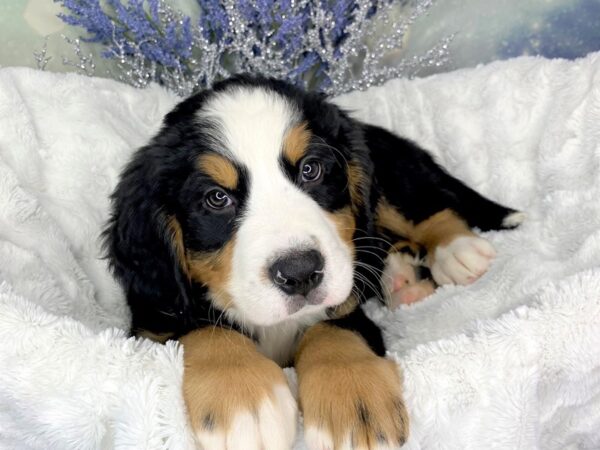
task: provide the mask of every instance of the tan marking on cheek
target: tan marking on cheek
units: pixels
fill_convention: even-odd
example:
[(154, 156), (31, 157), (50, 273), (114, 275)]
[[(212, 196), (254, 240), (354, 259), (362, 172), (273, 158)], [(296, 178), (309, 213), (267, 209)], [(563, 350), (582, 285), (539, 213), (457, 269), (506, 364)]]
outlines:
[(336, 227), (340, 237), (346, 244), (354, 257), (355, 249), (353, 239), (356, 228), (356, 221), (354, 216), (350, 207), (349, 206), (340, 209), (331, 213), (327, 213), (328, 217), (332, 220)]
[(321, 323), (310, 328), (302, 339), (296, 357), (300, 406), (303, 412), (305, 428), (314, 428), (331, 436), (335, 448), (341, 447), (349, 436), (353, 436), (355, 448), (374, 448), (382, 444), (381, 439), (389, 446), (398, 446), (405, 442), (408, 435), (408, 416), (401, 394), (402, 389), (400, 372), (395, 363), (375, 355), (362, 338), (356, 333), (327, 324)]
[(187, 261), (186, 252), (183, 240), (183, 233), (180, 224), (174, 216), (169, 216), (167, 220), (167, 228), (171, 234), (171, 241), (175, 251), (179, 266), (185, 275), (190, 279), (190, 274), (188, 269), (188, 265)]
[(192, 279), (208, 288), (213, 302), (222, 310), (228, 309), (232, 301), (226, 287), (231, 275), (232, 262), (235, 239), (231, 239), (223, 248), (215, 252), (199, 253), (191, 253), (187, 258), (190, 275)]
[(277, 386), (287, 386), (287, 381), (281, 368), (258, 352), (254, 343), (248, 338), (237, 332), (217, 327), (208, 327), (190, 333), (180, 339), (184, 349), (184, 367), (183, 392), (193, 431), (200, 432), (219, 430), (228, 430), (236, 416), (242, 412), (255, 414), (267, 399), (273, 399), (273, 389)]
[(221, 155), (211, 153), (200, 156), (197, 163), (197, 165), (200, 171), (209, 176), (219, 185), (232, 190), (236, 188), (238, 184), (239, 176), (238, 171), (230, 161)]
[(364, 187), (367, 183), (367, 178), (361, 166), (356, 161), (350, 161), (347, 168), (348, 184), (352, 204), (354, 210), (358, 210), (359, 207), (363, 206)]
[(330, 319), (340, 318), (346, 316), (355, 310), (359, 303), (358, 299), (355, 295), (351, 294), (346, 301), (339, 305), (335, 307), (332, 311), (327, 314)]
[(295, 165), (303, 158), (307, 151), (311, 136), (310, 130), (309, 132), (305, 122), (290, 129), (286, 135), (283, 142), (283, 153), (285, 157), (291, 164)]

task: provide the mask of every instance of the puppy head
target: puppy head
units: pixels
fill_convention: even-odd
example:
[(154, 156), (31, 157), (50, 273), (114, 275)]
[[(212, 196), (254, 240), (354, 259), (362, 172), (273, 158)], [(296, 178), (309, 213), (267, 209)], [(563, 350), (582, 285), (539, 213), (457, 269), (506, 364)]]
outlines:
[[(117, 189), (113, 229), (122, 218), (138, 215), (133, 201), (117, 201), (126, 194), (123, 188), (140, 191), (133, 195), (153, 204), (142, 213), (153, 233), (111, 255), (116, 264), (144, 252), (137, 247), (151, 244), (151, 240), (164, 242), (168, 249), (139, 262), (137, 266), (160, 265), (156, 260), (168, 254), (172, 270), (163, 269), (160, 285), (170, 276), (169, 289), (178, 291), (176, 295), (155, 289), (163, 308), (176, 297), (197, 316), (215, 308), (240, 325), (268, 325), (289, 319), (299, 319), (345, 302), (353, 286), (354, 237), (359, 211), (366, 201), (368, 189), (363, 163), (356, 153), (360, 143), (349, 119), (321, 98), (304, 94), (285, 84), (268, 80), (242, 77), (219, 85), (182, 103), (166, 118), (164, 127), (153, 143), (137, 154)], [(143, 179), (132, 180), (128, 175), (136, 165), (143, 168)], [(140, 283), (152, 283), (157, 280), (142, 280), (143, 274), (134, 274)]]

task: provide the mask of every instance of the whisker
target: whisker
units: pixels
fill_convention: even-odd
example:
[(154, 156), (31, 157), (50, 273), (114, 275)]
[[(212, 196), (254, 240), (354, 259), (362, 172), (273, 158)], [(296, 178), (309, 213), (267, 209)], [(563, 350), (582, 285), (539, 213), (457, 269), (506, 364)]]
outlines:
[[(362, 237), (353, 238), (352, 241), (365, 240), (374, 240), (381, 241), (391, 247), (393, 244), (389, 241), (383, 238), (375, 236), (360, 236)], [(365, 233), (365, 234), (369, 234), (364, 230), (363, 230), (356, 228), (357, 231), (361, 231)]]
[(388, 287), (383, 284), (385, 283), (381, 283), (384, 278), (386, 279), (393, 280), (392, 276), (382, 271), (381, 270), (379, 274), (377, 271), (379, 269), (375, 269), (375, 268), (368, 265), (357, 264), (355, 267), (361, 267), (368, 271), (368, 272), (379, 280), (381, 284), (387, 288)]
[(359, 250), (368, 249), (372, 249), (386, 255), (386, 257), (389, 253), (388, 251), (376, 245), (354, 245), (355, 249), (361, 249)]
[[(233, 300), (229, 300), (225, 305), (223, 309), (217, 319), (217, 324), (221, 321), (225, 313), (231, 304)], [(230, 325), (231, 327), (231, 324)]]
[(363, 267), (370, 270), (371, 272), (372, 273), (378, 276), (382, 275), (384, 272), (384, 270), (363, 262), (361, 261), (357, 261), (355, 262), (354, 263), (355, 267)]
[(355, 296), (359, 304), (364, 303), (363, 299), (362, 298), (362, 293), (360, 293), (354, 286), (351, 291), (351, 294)]
[[(382, 289), (385, 290), (388, 295), (388, 297), (392, 297), (392, 292), (384, 282), (381, 282), (384, 278), (393, 281), (393, 277), (382, 270), (373, 267), (363, 263), (358, 263), (357, 265), (364, 268), (370, 272), (370, 273), (379, 278)], [(377, 274), (376, 270), (378, 270), (382, 273)]]
[(331, 145), (324, 141), (324, 139), (319, 136), (314, 136), (314, 138), (318, 139), (322, 142), (314, 142), (314, 139), (312, 143), (312, 145), (321, 146), (330, 149), (338, 153), (348, 167), (348, 161), (344, 154), (337, 148)]
[(387, 254), (388, 252), (386, 250), (379, 246), (375, 245), (366, 245), (363, 244), (359, 245), (355, 245), (355, 248), (370, 248), (378, 250), (386, 253)]
[(374, 296), (384, 303), (385, 303), (384, 299), (382, 299), (380, 293), (379, 295), (379, 291), (373, 283), (361, 274), (359, 273), (355, 273), (356, 278), (366, 285), (368, 287), (372, 289), (374, 293)]
[(385, 265), (385, 259), (381, 256), (374, 252), (368, 250), (360, 249), (356, 249), (357, 253), (358, 252), (364, 253), (372, 255), (377, 258)]
[[(347, 173), (349, 170), (349, 164), (347, 159), (343, 153), (340, 150), (333, 146), (325, 142), (324, 139), (319, 136), (313, 136), (316, 138), (320, 140), (322, 142), (316, 142), (313, 140), (314, 141), (310, 144), (313, 145), (324, 147), (333, 151), (337, 152), (342, 159)], [(349, 181), (347, 178), (346, 183), (344, 190), (345, 190), (349, 188)], [(337, 159), (336, 157), (336, 161), (337, 163)]]

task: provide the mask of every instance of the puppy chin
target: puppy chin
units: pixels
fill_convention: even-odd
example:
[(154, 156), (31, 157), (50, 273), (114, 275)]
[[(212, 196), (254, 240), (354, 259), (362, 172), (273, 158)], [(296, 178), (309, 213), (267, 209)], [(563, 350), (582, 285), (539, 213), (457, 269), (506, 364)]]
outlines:
[(315, 314), (324, 313), (328, 308), (338, 306), (348, 299), (351, 291), (351, 286), (347, 289), (343, 289), (333, 292), (323, 292), (319, 295), (318, 300), (309, 298), (303, 305), (291, 307), (288, 309), (291, 313), (288, 318), (288, 320), (301, 320), (305, 318), (313, 317)]
[(248, 308), (248, 311), (243, 311), (235, 307), (230, 308), (227, 312), (227, 317), (243, 327), (268, 327), (290, 321), (292, 322), (313, 316), (326, 310), (330, 306), (339, 304), (344, 300), (331, 303), (326, 303), (327, 300), (331, 301), (329, 296), (322, 295), (320, 299), (316, 296), (312, 299), (313, 303), (307, 303), (306, 299), (282, 296), (274, 302), (269, 303), (273, 306), (266, 311), (263, 311), (264, 314), (260, 314), (256, 309)]
[(284, 321), (289, 318), (290, 314), (285, 303), (282, 298), (275, 301), (267, 301), (264, 297), (261, 307), (253, 307), (253, 305), (244, 305), (243, 300), (233, 302), (234, 305), (227, 310), (226, 315), (232, 321), (243, 327), (251, 328), (256, 326), (261, 327), (266, 327), (277, 324)]

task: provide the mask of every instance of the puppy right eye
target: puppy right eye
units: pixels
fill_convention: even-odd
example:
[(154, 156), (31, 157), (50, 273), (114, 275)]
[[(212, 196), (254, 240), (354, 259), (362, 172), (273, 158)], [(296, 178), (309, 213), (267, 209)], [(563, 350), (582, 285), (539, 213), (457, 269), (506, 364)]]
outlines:
[(224, 191), (220, 189), (213, 189), (206, 194), (205, 201), (206, 205), (211, 209), (216, 210), (221, 210), (233, 204), (233, 202), (230, 196)]
[(301, 181), (304, 183), (315, 183), (321, 180), (323, 174), (323, 170), (320, 162), (313, 158), (308, 158), (301, 162)]

